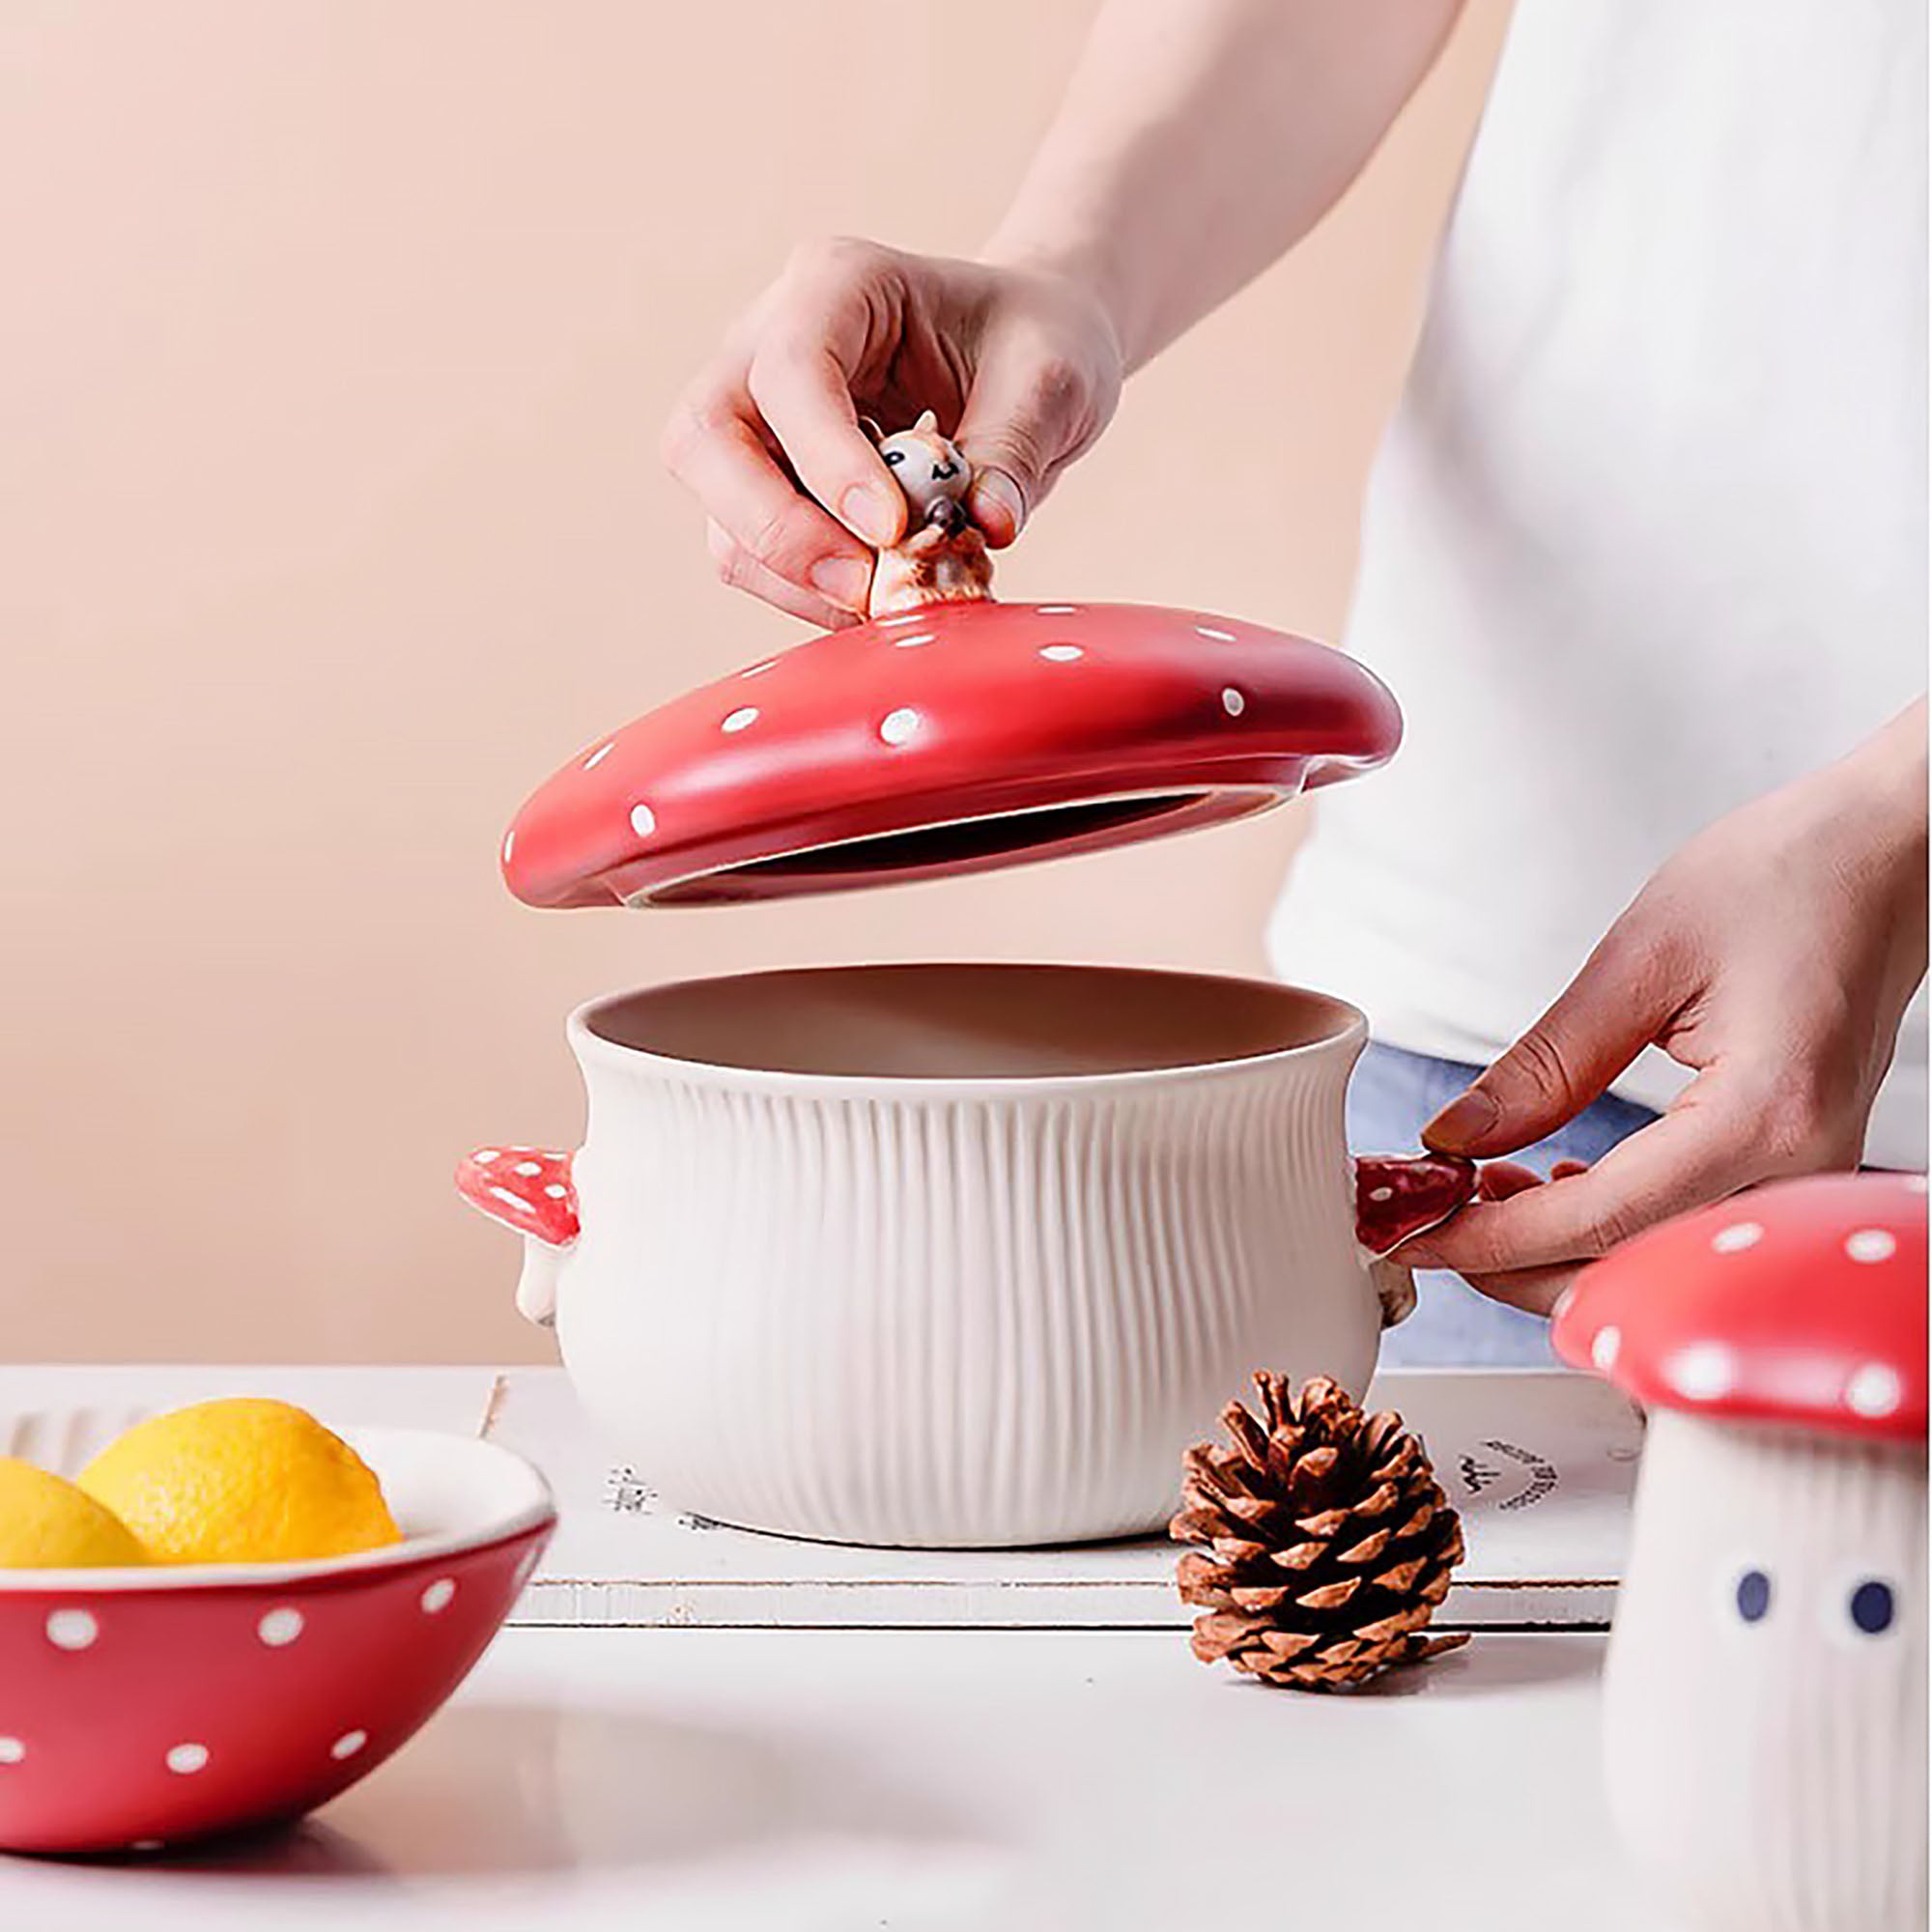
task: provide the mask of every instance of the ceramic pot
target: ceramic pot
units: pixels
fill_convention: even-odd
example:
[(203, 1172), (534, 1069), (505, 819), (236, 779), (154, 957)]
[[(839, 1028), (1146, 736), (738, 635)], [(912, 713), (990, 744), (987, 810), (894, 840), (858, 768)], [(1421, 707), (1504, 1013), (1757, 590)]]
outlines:
[(1695, 1932), (1919, 1932), (1926, 1922), (1926, 1478), (1923, 1449), (1888, 1443), (1848, 1443), (1810, 1432), (1746, 1427), (1662, 1410), (1651, 1416), (1636, 1503), (1634, 1542), (1619, 1600), (1604, 1689), (1607, 1793), (1622, 1835), (1658, 1889)]
[(611, 1442), (675, 1504), (741, 1525), (831, 1540), (899, 1546), (1013, 1546), (1144, 1533), (1163, 1525), (1178, 1496), (1179, 1457), (1257, 1367), (1331, 1376), (1359, 1395), (1375, 1363), (1379, 1327), (1413, 1299), (1406, 1275), (1375, 1256), (1456, 1209), (1474, 1187), (1468, 1164), (1431, 1156), (1352, 1164), (1344, 1148), (1343, 1094), (1366, 1035), (1361, 1014), (1334, 999), (1258, 981), (1094, 968), (937, 964), (780, 972), (670, 985), (589, 1004), (568, 1022), (588, 1094), (588, 1134), (575, 1157), (499, 1145), (471, 1155), (458, 1177), (466, 1197), (526, 1236), (524, 1312), (552, 1320), (579, 1397)]

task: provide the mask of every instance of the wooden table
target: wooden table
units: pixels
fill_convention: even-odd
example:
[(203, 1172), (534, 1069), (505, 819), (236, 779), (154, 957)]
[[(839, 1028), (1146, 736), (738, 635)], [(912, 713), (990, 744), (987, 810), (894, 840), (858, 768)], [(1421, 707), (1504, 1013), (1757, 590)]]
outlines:
[[(139, 1862), (0, 1861), (0, 1923), (29, 1932), (150, 1927), (602, 1927), (686, 1932), (861, 1932), (861, 1928), (999, 1928), (999, 1932), (1213, 1932), (1250, 1922), (1283, 1932), (1660, 1932), (1620, 1873), (1599, 1790), (1596, 1727), (1599, 1631), (1492, 1628), (1436, 1665), (1347, 1699), (1272, 1694), (1200, 1667), (1176, 1629), (799, 1628), (769, 1620), (761, 1628), (529, 1624), (508, 1629), (448, 1709), (409, 1747), (297, 1832), (219, 1852)], [(0, 1415), (84, 1400), (105, 1409), (163, 1406), (224, 1387), (286, 1393), (334, 1419), (397, 1419), (469, 1429), (502, 1402), (503, 1380), (489, 1371), (180, 1370), (0, 1371)]]

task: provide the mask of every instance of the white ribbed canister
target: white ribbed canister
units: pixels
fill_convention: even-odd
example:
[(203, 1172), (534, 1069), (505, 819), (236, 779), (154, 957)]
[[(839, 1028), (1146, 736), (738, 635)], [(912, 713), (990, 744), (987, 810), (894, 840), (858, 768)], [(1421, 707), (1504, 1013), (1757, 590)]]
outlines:
[[(1632, 1551), (1619, 1596), (1605, 1682), (1605, 1759), (1611, 1807), (1630, 1851), (1686, 1932), (1923, 1932), (1927, 1909), (1926, 1468), (1923, 1449), (1657, 1410), (1650, 1419), (1636, 1501)], [(1853, 1600), (1870, 1584), (1889, 1592), (1890, 1619), (1882, 1629), (1860, 1628)]]

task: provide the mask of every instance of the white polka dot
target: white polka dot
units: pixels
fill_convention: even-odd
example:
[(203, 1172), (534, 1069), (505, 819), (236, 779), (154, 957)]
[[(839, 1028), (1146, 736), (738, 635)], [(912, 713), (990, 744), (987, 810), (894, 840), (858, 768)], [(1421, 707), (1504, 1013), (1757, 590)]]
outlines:
[(1076, 614), (1079, 607), (1065, 605), (1036, 606), (1036, 614), (1056, 615)]
[(542, 1164), (531, 1159), (515, 1163), (513, 1170), (518, 1175), (533, 1178), (542, 1172)]
[(367, 1745), (367, 1732), (359, 1728), (351, 1730), (341, 1735), (330, 1745), (330, 1756), (338, 1761), (347, 1759), (360, 1751)]
[(1873, 1228), (1856, 1231), (1844, 1241), (1844, 1251), (1852, 1261), (1863, 1264), (1876, 1263), (1890, 1259), (1897, 1251), (1897, 1238), (1889, 1231)]
[(1730, 1350), (1720, 1343), (1707, 1342), (1693, 1345), (1678, 1352), (1667, 1367), (1666, 1378), (1678, 1393), (1690, 1401), (1715, 1401), (1729, 1393), (1735, 1382), (1736, 1364)]
[(632, 829), (640, 838), (649, 838), (654, 834), (657, 822), (652, 809), (646, 804), (640, 803), (633, 807), (629, 816)]
[(1065, 663), (1077, 661), (1085, 655), (1081, 646), (1062, 643), (1043, 646), (1037, 653), (1042, 659), (1057, 663)]
[(721, 728), (724, 733), (733, 734), (743, 731), (755, 722), (761, 714), (757, 707), (749, 706), (738, 708), (727, 715), (722, 722)]
[(568, 1186), (562, 1183), (554, 1182), (546, 1185), (544, 1192), (551, 1199), (562, 1199), (566, 1197), (569, 1191)]
[(444, 1609), (453, 1599), (457, 1587), (453, 1578), (443, 1577), (433, 1581), (425, 1587), (419, 1600), (422, 1611), (435, 1615)]
[(1868, 1363), (1860, 1367), (1847, 1381), (1844, 1397), (1846, 1405), (1853, 1412), (1865, 1417), (1878, 1418), (1891, 1414), (1898, 1408), (1903, 1397), (1902, 1379), (1894, 1370), (1881, 1363)]
[(201, 1772), (209, 1762), (210, 1752), (206, 1746), (197, 1742), (184, 1742), (174, 1746), (164, 1754), (167, 1770), (178, 1775), (188, 1776)]
[(472, 1157), (479, 1164), (491, 1164), (500, 1157), (500, 1151), (494, 1149), (478, 1151)]
[(920, 712), (910, 707), (903, 707), (891, 712), (880, 722), (877, 734), (890, 746), (902, 746), (911, 740), (920, 730), (923, 722)]
[(1906, 1177), (1903, 1185), (1907, 1192), (1923, 1195), (1928, 1192), (1928, 1178), (1924, 1175), (1914, 1174)]
[(607, 742), (588, 756), (583, 762), (582, 769), (587, 770), (593, 769), (607, 758), (615, 749), (614, 740)]
[(512, 860), (514, 848), (515, 835), (513, 830), (505, 838), (502, 849), (502, 857), (503, 863), (508, 864)]
[(20, 1763), (26, 1755), (26, 1747), (22, 1740), (12, 1736), (0, 1736), (0, 1765), (9, 1765)]
[(1236, 641), (1235, 635), (1222, 630), (1206, 626), (1195, 626), (1196, 631), (1199, 636), (1212, 640), (1231, 643)]
[(1591, 1344), (1590, 1352), (1592, 1363), (1600, 1371), (1607, 1372), (1613, 1367), (1619, 1353), (1621, 1343), (1620, 1329), (1615, 1324), (1606, 1324), (1598, 1331)]
[(301, 1634), (305, 1621), (301, 1611), (292, 1606), (281, 1606), (266, 1612), (258, 1621), (257, 1634), (261, 1643), (270, 1647), (281, 1647), (295, 1642)]
[(1763, 1237), (1764, 1230), (1761, 1224), (1746, 1221), (1731, 1224), (1721, 1229), (1712, 1237), (1711, 1248), (1721, 1255), (1743, 1251), (1755, 1245)]
[(1246, 700), (1244, 695), (1236, 688), (1230, 687), (1224, 689), (1221, 695), (1221, 703), (1230, 717), (1240, 717), (1246, 708)]
[(57, 1647), (71, 1651), (86, 1649), (95, 1643), (99, 1634), (99, 1625), (94, 1615), (85, 1609), (69, 1608), (52, 1611), (45, 1620), (45, 1633), (49, 1641)]
[(487, 1191), (496, 1199), (507, 1206), (521, 1210), (527, 1208), (527, 1204), (521, 1195), (510, 1189), (499, 1185), (492, 1185)]
[(934, 635), (926, 631), (892, 640), (895, 648), (908, 648), (922, 646), (934, 641)]
[(1393, 1186), (1383, 1185), (1372, 1189), (1368, 1198), (1374, 1204), (1384, 1204), (1395, 1199), (1395, 1190)]

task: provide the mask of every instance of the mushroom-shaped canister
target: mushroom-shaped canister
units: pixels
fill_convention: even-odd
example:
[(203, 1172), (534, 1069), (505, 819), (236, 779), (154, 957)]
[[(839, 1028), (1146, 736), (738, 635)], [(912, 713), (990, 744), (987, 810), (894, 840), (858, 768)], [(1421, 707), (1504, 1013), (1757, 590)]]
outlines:
[(1137, 606), (974, 602), (935, 605), (825, 635), (664, 705), (579, 753), (524, 805), (502, 847), (503, 875), (518, 897), (538, 906), (711, 904), (796, 895), (978, 870), (1115, 845), (1242, 817), (1386, 761), (1400, 741), (1400, 714), (1386, 688), (1347, 655), (1304, 639), (1201, 612)]
[(1652, 1229), (1584, 1272), (1555, 1321), (1555, 1345), (1570, 1361), (1605, 1374), (1650, 1411), (1633, 1536), (1605, 1675), (1605, 1767), (1612, 1807), (1628, 1845), (1690, 1932), (1918, 1932), (1926, 1924), (1926, 1655), (1927, 1199), (1921, 1176), (1827, 1176), (1773, 1185)]

